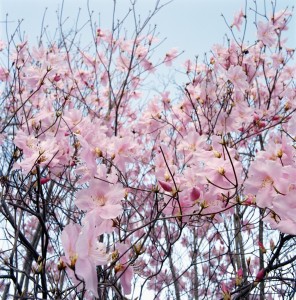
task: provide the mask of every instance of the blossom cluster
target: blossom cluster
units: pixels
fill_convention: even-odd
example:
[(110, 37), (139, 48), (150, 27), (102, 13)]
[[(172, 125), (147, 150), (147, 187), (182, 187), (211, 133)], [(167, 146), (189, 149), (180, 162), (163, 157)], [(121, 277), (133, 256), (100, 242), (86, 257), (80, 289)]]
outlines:
[[(160, 297), (164, 287), (174, 286), (176, 295), (182, 290), (191, 295), (209, 297), (213, 293), (231, 300), (231, 291), (251, 280), (250, 291), (266, 278), (267, 269), (259, 267), (257, 255), (248, 261), (240, 250), (243, 239), (257, 239), (259, 222), (264, 221), (268, 230), (277, 229), (283, 234), (296, 235), (295, 218), (296, 207), (294, 197), (296, 172), (295, 151), (295, 67), (291, 61), (295, 50), (288, 47), (282, 37), (292, 14), (284, 10), (257, 23), (256, 34), (257, 41), (252, 45), (233, 39), (227, 46), (215, 45), (209, 60), (202, 62), (187, 60), (181, 68), (188, 82), (183, 85), (181, 94), (175, 98), (170, 91), (159, 92), (140, 107), (146, 77), (154, 75), (159, 65), (170, 66), (179, 55), (175, 47), (155, 62), (151, 56), (157, 41), (153, 31), (143, 36), (139, 31), (133, 39), (117, 36), (107, 30), (96, 28), (94, 41), (95, 47), (88, 52), (77, 48), (73, 53), (66, 47), (55, 44), (48, 46), (30, 46), (28, 41), (18, 44), (13, 52), (6, 52), (13, 66), (0, 66), (2, 122), (1, 133), (1, 153), (11, 153), (3, 163), (7, 185), (7, 204), (3, 204), (5, 215), (14, 229), (12, 212), (26, 223), (23, 235), (19, 235), (22, 245), (31, 252), (36, 262), (35, 274), (42, 274), (40, 293), (47, 294), (44, 277), (57, 286), (61, 286), (61, 273), (66, 274), (71, 282), (67, 285), (73, 298), (78, 294), (98, 298), (113, 294), (129, 295), (137, 289), (133, 285), (138, 278)], [(240, 10), (229, 29), (239, 31), (247, 16)], [(171, 255), (174, 249), (186, 252), (186, 260)], [(259, 236), (259, 253), (267, 255), (263, 242)], [(1, 42), (0, 51), (5, 52), (8, 48)], [(246, 242), (244, 247), (256, 247)], [(30, 248), (29, 241), (36, 246)], [(65, 297), (67, 291), (60, 291)]]

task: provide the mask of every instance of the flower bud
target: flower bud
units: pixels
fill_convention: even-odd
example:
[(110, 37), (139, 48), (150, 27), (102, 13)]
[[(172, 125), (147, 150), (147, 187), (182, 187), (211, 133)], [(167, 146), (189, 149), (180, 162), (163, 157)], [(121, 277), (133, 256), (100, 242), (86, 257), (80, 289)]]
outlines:
[(61, 80), (61, 76), (57, 74), (55, 75), (53, 80), (56, 82), (60, 81)]
[(259, 241), (258, 242), (259, 248), (262, 253), (266, 253), (266, 249), (263, 244)]
[(235, 279), (235, 283), (238, 287), (242, 282), (243, 280), (243, 271), (241, 267), (237, 272)]
[(265, 274), (265, 269), (264, 268), (262, 269), (257, 273), (255, 281), (257, 282), (261, 282), (264, 278)]
[(247, 205), (255, 205), (256, 203), (256, 199), (254, 195), (250, 194), (249, 194), (245, 196), (244, 204)]
[(63, 262), (64, 261), (60, 259), (60, 260), (57, 265), (58, 270), (61, 271), (65, 269), (66, 268), (66, 264)]
[(193, 187), (190, 193), (190, 198), (192, 202), (193, 200), (193, 202), (198, 200), (200, 197), (200, 193), (199, 189), (198, 189), (194, 187)]
[(125, 267), (121, 264), (119, 263), (115, 265), (114, 269), (115, 273), (122, 271), (124, 271)]
[(173, 189), (171, 185), (166, 182), (165, 182), (158, 180), (158, 181), (160, 185), (163, 189), (164, 191), (168, 192), (172, 192)]
[(42, 177), (44, 178), (40, 178), (40, 184), (42, 185), (46, 183), (52, 179), (48, 177)]
[(231, 298), (231, 296), (228, 288), (223, 281), (221, 284), (221, 287), (223, 296), (223, 300), (230, 300)]

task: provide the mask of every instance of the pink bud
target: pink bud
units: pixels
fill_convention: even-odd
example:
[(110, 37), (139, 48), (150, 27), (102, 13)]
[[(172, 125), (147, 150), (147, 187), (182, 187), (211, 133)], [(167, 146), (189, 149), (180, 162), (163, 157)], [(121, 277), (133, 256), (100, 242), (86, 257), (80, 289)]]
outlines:
[(254, 280), (258, 282), (262, 281), (265, 275), (265, 269), (264, 268), (262, 269), (258, 272), (256, 276), (256, 280)]
[(241, 285), (243, 278), (243, 271), (241, 267), (237, 272), (235, 279), (235, 282), (237, 286)]
[(225, 294), (229, 293), (229, 292), (228, 288), (224, 282), (222, 282), (221, 285), (222, 292)]
[(246, 198), (244, 202), (245, 205), (255, 205), (256, 203), (256, 199), (254, 195), (250, 194), (246, 195)]
[(240, 268), (237, 273), (238, 278), (239, 277), (243, 277), (243, 270), (244, 269)]
[(262, 253), (266, 253), (266, 249), (262, 243), (263, 242), (258, 241), (259, 248)]
[(42, 185), (46, 183), (51, 180), (49, 177), (44, 177), (46, 178), (41, 178), (40, 181), (41, 186)]
[(191, 201), (195, 201), (199, 199), (200, 197), (200, 192), (197, 188), (193, 187), (190, 193), (190, 197)]
[(61, 80), (61, 76), (57, 74), (56, 74), (54, 78), (54, 82), (55, 81), (57, 82)]
[(104, 37), (104, 35), (101, 29), (97, 29), (97, 37)]
[(168, 192), (172, 192), (173, 189), (171, 185), (166, 182), (165, 182), (158, 180), (158, 181), (160, 185), (163, 189), (164, 191)]
[(257, 113), (255, 113), (253, 114), (254, 122), (257, 122), (259, 119), (259, 117)]

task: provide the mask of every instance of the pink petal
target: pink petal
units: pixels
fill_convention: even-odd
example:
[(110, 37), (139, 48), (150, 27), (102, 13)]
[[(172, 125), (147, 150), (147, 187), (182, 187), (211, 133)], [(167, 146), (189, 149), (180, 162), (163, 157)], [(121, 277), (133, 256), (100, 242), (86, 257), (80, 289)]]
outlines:
[(97, 292), (98, 285), (98, 281), (97, 276), (96, 267), (90, 260), (86, 259), (78, 259), (75, 266), (75, 271), (78, 276), (84, 280), (86, 289), (90, 291), (94, 294), (95, 297), (98, 297), (98, 290)]

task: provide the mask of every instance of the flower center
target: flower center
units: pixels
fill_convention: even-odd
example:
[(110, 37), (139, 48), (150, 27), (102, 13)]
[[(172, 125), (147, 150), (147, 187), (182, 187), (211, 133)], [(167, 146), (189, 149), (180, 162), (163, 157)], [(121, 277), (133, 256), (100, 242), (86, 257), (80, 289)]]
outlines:
[(105, 205), (107, 201), (107, 199), (103, 196), (99, 196), (101, 197), (97, 197), (97, 199), (96, 199), (99, 205), (101, 206), (105, 206)]
[(261, 186), (261, 188), (265, 188), (271, 186), (274, 182), (272, 178), (268, 176), (262, 181)]

